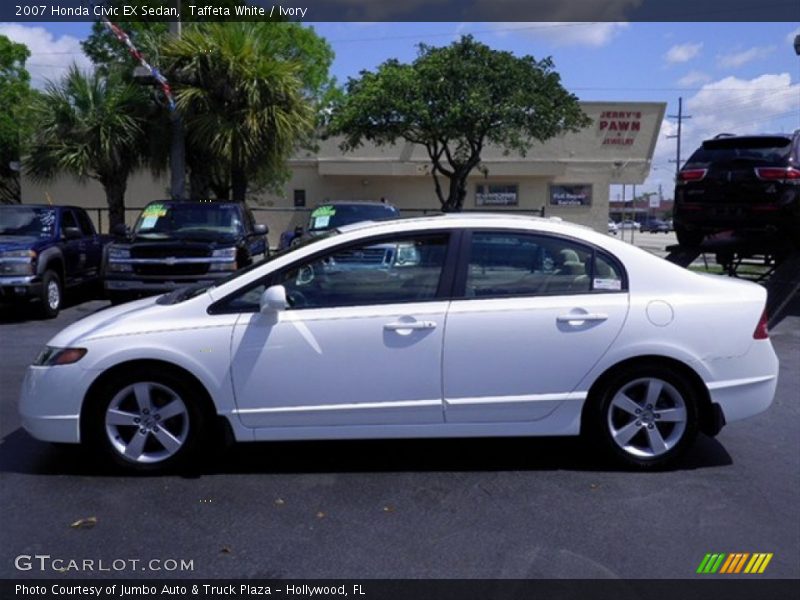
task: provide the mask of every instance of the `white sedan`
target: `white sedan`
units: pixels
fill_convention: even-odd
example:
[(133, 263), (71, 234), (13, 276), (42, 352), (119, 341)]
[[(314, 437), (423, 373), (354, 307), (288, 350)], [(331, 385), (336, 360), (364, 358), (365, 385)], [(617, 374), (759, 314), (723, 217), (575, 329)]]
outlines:
[(765, 290), (756, 284), (690, 272), (604, 234), (566, 223), (528, 217), (466, 214), (351, 225), (305, 242), (206, 288), (190, 288), (104, 310), (73, 324), (54, 337), (27, 372), (19, 406), (25, 428), (39, 440), (87, 444), (117, 464), (137, 470), (160, 470), (183, 463), (227, 432), (237, 441), (319, 439), (571, 435), (584, 434), (611, 456), (630, 466), (651, 467), (672, 461), (691, 444), (698, 430), (714, 436), (723, 425), (763, 412), (773, 400), (779, 365), (766, 331)]

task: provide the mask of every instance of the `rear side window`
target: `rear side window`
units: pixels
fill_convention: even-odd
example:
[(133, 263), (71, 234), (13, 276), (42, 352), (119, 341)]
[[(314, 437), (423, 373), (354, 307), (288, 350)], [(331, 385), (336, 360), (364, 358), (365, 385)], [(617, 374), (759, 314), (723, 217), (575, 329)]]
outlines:
[(611, 257), (575, 241), (557, 237), (509, 232), (474, 232), (472, 238), (466, 277), (465, 294), (466, 298), (487, 298), (576, 294), (619, 291), (624, 290), (624, 278), (620, 267)]
[(689, 159), (684, 168), (707, 168), (712, 165), (723, 166), (734, 166), (738, 163), (745, 166), (754, 165), (786, 165), (791, 154), (791, 139), (784, 137), (755, 137), (723, 138), (706, 141)]

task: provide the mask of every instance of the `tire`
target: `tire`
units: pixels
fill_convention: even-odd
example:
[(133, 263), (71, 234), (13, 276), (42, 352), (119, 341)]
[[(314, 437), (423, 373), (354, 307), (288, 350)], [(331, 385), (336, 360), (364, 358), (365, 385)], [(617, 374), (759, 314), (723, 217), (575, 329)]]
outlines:
[(56, 272), (52, 270), (46, 270), (42, 278), (42, 289), (39, 300), (39, 312), (43, 318), (55, 318), (59, 313), (63, 300), (63, 285), (60, 278)]
[(676, 226), (675, 229), (676, 237), (679, 245), (687, 247), (695, 247), (700, 245), (703, 241), (705, 237), (703, 233), (698, 231), (688, 230), (682, 226)]
[(201, 402), (204, 391), (178, 373), (160, 368), (137, 367), (109, 381), (92, 397), (85, 413), (83, 433), (90, 446), (97, 450), (106, 461), (123, 469), (136, 472), (163, 472), (187, 465), (190, 458), (197, 455), (206, 430), (206, 418)]
[(682, 373), (668, 366), (653, 363), (637, 365), (620, 370), (604, 380), (589, 399), (584, 421), (585, 432), (599, 449), (624, 466), (645, 469), (665, 466), (673, 462), (693, 444), (698, 430), (698, 395), (692, 382)]

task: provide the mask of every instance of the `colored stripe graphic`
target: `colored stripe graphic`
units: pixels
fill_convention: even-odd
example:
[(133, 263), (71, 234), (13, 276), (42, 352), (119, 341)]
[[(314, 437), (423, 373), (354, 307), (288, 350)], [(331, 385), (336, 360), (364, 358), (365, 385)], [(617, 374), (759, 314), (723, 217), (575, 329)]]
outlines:
[(773, 553), (733, 553), (729, 554), (725, 553), (707, 553), (704, 557), (697, 569), (697, 574), (737, 574), (743, 572), (747, 574), (759, 574), (763, 573), (774, 555)]

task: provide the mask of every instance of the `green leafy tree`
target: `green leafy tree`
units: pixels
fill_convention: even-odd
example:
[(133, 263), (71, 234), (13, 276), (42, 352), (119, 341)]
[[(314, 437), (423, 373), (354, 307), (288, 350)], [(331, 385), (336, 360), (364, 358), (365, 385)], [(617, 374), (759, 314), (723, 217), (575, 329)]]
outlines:
[(61, 173), (69, 173), (81, 179), (91, 178), (99, 182), (105, 190), (111, 226), (124, 223), (124, 199), (128, 177), (149, 156), (147, 130), (153, 106), (145, 90), (140, 87), (122, 80), (118, 74), (83, 73), (74, 65), (60, 81), (48, 83), (44, 92), (31, 108), (38, 128), (32, 138), (28, 155), (24, 158), (24, 168), (34, 179), (47, 181)]
[(0, 34), (0, 108), (0, 182), (0, 203), (20, 202), (20, 187), (18, 170), (11, 166), (19, 162), (23, 144), (32, 129), (32, 120), (29, 113), (30, 102), (34, 94), (30, 87), (30, 77), (24, 65), (30, 54), (26, 46), (13, 42)]
[[(403, 140), (424, 146), (431, 160), (435, 190), (445, 212), (461, 210), (466, 194), (466, 180), (473, 169), (480, 168), (481, 154), (487, 143), (524, 155), (533, 144), (589, 125), (590, 121), (580, 108), (577, 98), (563, 87), (550, 59), (536, 60), (530, 56), (517, 57), (508, 52), (494, 50), (466, 35), (450, 46), (437, 48), (421, 44), (417, 58), (412, 64), (402, 64), (396, 60), (385, 61), (375, 72), (362, 71), (359, 78), (348, 80), (345, 94), (333, 110), (327, 134), (344, 136), (343, 150), (353, 150), (366, 140), (381, 146)], [(442, 190), (440, 175), (449, 180), (448, 190)]]
[[(285, 162), (298, 145), (308, 141), (314, 129), (315, 105), (314, 96), (325, 84), (332, 54), (328, 46), (311, 31), (303, 33), (297, 25), (282, 23), (244, 23), (213, 23), (187, 29), (180, 39), (168, 39), (161, 51), (186, 128), (188, 153), (203, 156), (205, 170), (213, 174), (215, 169), (227, 176), (225, 182), (217, 181), (215, 188), (218, 196), (229, 185), (231, 199), (244, 202), (250, 182), (277, 181), (286, 176)], [(321, 66), (307, 58), (321, 53), (325, 56)]]

